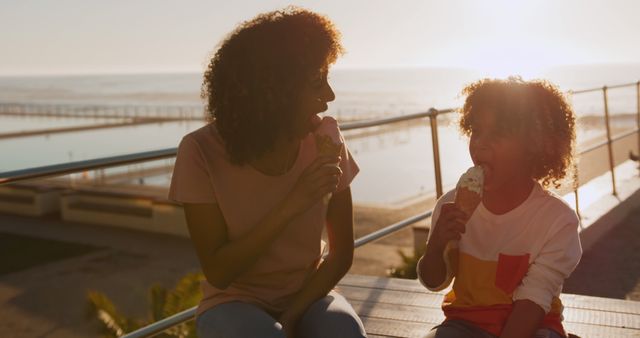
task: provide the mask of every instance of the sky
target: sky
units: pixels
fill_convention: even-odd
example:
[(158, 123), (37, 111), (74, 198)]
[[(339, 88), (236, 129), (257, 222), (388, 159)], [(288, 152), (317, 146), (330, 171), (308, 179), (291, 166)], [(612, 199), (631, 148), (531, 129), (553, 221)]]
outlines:
[(152, 0), (0, 0), (0, 75), (127, 73), (202, 71), (216, 45), (239, 23), (263, 12), (295, 5), (327, 15), (341, 31), (347, 53), (334, 66), (341, 68), (438, 67), (475, 69), (494, 76), (511, 73), (532, 74), (551, 66), (579, 64), (640, 63), (640, 21), (636, 18), (640, 10), (640, 0), (457, 0), (438, 1), (424, 0), (325, 0), (321, 1), (239, 0), (182, 1)]

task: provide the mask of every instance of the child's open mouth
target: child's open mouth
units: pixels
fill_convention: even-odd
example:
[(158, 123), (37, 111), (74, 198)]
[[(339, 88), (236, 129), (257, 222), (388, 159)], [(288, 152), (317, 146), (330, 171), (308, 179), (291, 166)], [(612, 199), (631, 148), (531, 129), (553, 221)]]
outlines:
[(479, 166), (481, 166), (483, 168), (483, 172), (485, 184), (488, 181), (486, 180), (490, 180), (492, 175), (493, 171), (492, 167), (486, 162), (480, 161), (476, 161), (476, 165)]

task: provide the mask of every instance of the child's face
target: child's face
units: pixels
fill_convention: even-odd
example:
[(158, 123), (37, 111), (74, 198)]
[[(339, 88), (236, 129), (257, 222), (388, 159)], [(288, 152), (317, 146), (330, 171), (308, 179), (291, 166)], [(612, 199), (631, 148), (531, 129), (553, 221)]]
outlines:
[(506, 133), (498, 131), (496, 127), (495, 115), (490, 111), (481, 111), (476, 114), (473, 122), (469, 146), (469, 151), (474, 164), (483, 166), (485, 172), (484, 191), (496, 191), (517, 184), (529, 183), (531, 179), (531, 159), (527, 152), (524, 142), (514, 133)]

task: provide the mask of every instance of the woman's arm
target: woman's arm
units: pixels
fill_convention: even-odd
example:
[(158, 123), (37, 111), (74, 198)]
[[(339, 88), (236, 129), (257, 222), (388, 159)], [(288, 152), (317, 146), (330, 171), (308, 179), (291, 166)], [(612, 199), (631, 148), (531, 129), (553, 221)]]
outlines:
[(227, 233), (227, 225), (220, 209), (217, 204), (195, 204), (185, 203), (184, 208), (191, 239), (194, 244), (204, 275), (210, 284), (220, 289), (225, 289), (242, 273), (252, 266), (290, 222), (293, 218), (313, 205), (323, 196), (335, 190), (339, 177), (339, 168), (325, 165), (336, 161), (332, 158), (318, 158), (305, 171), (301, 176), (292, 191), (256, 225), (245, 236), (233, 241), (229, 241)]
[(227, 226), (221, 211), (217, 204), (192, 204), (184, 203), (184, 209), (191, 239), (194, 245), (204, 274), (208, 282), (215, 287), (221, 289), (226, 289), (233, 280), (241, 273), (249, 268), (260, 256), (284, 228), (291, 216), (287, 214), (282, 203), (275, 208), (258, 224), (246, 235), (236, 241), (228, 242)]
[(334, 193), (329, 203), (327, 215), (327, 230), (329, 242), (329, 253), (327, 258), (320, 266), (318, 270), (303, 287), (296, 296), (289, 308), (280, 319), (286, 330), (293, 330), (297, 321), (312, 303), (328, 294), (348, 271), (352, 264), (354, 248), (353, 217), (351, 192), (349, 187), (337, 193)]
[(518, 300), (513, 303), (513, 309), (506, 322), (500, 338), (516, 338), (533, 337), (535, 333), (540, 326), (545, 314), (544, 310), (538, 305), (532, 301), (525, 299), (521, 300)]

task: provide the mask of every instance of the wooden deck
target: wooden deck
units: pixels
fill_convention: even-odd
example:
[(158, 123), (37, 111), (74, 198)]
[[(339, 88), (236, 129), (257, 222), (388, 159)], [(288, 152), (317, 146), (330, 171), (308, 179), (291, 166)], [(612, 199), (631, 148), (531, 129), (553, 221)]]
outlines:
[[(423, 287), (418, 281), (356, 275), (346, 275), (338, 286), (338, 291), (349, 300), (363, 321), (369, 337), (422, 337), (434, 326), (441, 322), (444, 318), (440, 305), (444, 294), (443, 292), (432, 292)], [(583, 338), (600, 337), (640, 337), (640, 302), (578, 295), (564, 294), (560, 296), (564, 305), (564, 326), (567, 331)]]

